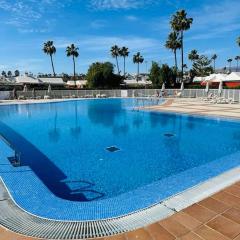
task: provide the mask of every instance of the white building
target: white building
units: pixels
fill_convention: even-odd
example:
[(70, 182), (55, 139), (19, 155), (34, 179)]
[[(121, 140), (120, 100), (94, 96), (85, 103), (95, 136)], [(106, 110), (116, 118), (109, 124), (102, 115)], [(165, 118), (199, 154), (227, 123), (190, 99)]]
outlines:
[(41, 83), (49, 85), (49, 84), (52, 85), (65, 85), (65, 84), (62, 78), (60, 77), (53, 77), (49, 78), (39, 77), (41, 78), (37, 78), (39, 79)]

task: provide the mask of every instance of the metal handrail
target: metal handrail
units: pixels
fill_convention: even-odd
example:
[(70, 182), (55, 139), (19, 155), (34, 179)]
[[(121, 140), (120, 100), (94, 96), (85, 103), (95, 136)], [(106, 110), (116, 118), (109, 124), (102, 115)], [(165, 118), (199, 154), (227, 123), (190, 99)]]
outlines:
[(15, 166), (21, 166), (21, 152), (16, 150), (14, 146), (8, 141), (8, 139), (1, 134), (0, 135), (0, 139), (14, 151), (14, 160), (16, 161), (12, 162), (11, 163)]

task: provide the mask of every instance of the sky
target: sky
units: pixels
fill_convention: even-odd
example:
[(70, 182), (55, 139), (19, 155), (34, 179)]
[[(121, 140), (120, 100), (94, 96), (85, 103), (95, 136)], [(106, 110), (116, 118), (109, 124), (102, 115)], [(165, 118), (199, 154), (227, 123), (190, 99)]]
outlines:
[[(109, 61), (115, 63), (110, 54), (110, 47), (116, 45), (129, 47), (130, 55), (127, 61), (127, 72), (132, 73), (136, 72), (137, 67), (132, 62), (132, 55), (140, 51), (145, 60), (141, 67), (141, 72), (146, 72), (150, 67), (152, 61), (174, 65), (173, 53), (164, 47), (166, 39), (171, 29), (169, 23), (172, 15), (179, 9), (185, 9), (190, 17), (194, 19), (191, 29), (185, 32), (184, 42), (185, 46), (185, 60), (190, 68), (192, 64), (187, 61), (187, 54), (193, 49), (198, 50), (200, 54), (205, 54), (209, 56), (216, 53), (218, 57), (216, 67), (223, 67), (227, 65), (227, 59), (240, 55), (240, 49), (235, 42), (240, 33), (240, 0), (234, 0), (0, 0), (0, 70), (13, 71), (17, 69), (22, 72), (29, 71), (36, 73), (51, 73), (50, 58), (42, 52), (43, 43), (49, 40), (54, 41), (57, 51), (54, 57), (54, 62), (57, 73), (72, 73), (73, 69), (72, 59), (66, 57), (65, 50), (68, 45), (72, 43), (78, 46), (80, 55), (77, 61), (77, 72), (85, 73), (91, 63), (98, 61), (102, 62)], [(122, 70), (123, 60), (120, 58), (120, 66)]]

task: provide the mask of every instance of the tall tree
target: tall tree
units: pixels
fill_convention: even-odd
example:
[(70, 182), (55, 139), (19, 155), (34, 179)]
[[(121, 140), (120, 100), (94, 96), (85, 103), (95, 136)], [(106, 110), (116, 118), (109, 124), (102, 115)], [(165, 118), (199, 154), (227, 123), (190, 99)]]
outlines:
[(112, 46), (110, 52), (111, 50), (111, 53), (112, 57), (116, 59), (116, 63), (119, 76), (120, 75), (120, 71), (119, 67), (118, 58), (120, 55), (120, 49), (117, 45), (113, 45), (115, 46)]
[(52, 67), (53, 75), (56, 76), (55, 71), (54, 65), (53, 62), (53, 54), (57, 53), (56, 52), (56, 49), (54, 45), (53, 46), (53, 41), (46, 41), (48, 42), (44, 43), (43, 50), (45, 54), (50, 55), (51, 63)]
[(20, 75), (20, 71), (19, 70), (15, 70), (14, 75), (15, 73), (15, 77), (18, 77)]
[(193, 19), (187, 17), (187, 14), (185, 10), (179, 10), (181, 11), (177, 11), (173, 16), (170, 23), (173, 30), (180, 33), (181, 49), (181, 60), (182, 64), (181, 69), (182, 81), (183, 81), (184, 63), (184, 41), (183, 43), (184, 35), (184, 31), (185, 31), (189, 30), (193, 22)]
[(76, 59), (79, 55), (79, 48), (77, 47), (73, 44), (72, 44), (66, 48), (66, 53), (67, 57), (72, 57), (73, 61), (74, 71), (74, 80), (76, 80), (76, 70), (75, 57)]
[(228, 59), (227, 61), (229, 64), (229, 71), (231, 71), (231, 66), (233, 59), (229, 58), (231, 59)]
[(236, 41), (238, 46), (240, 47), (240, 36), (239, 36)]
[(218, 55), (214, 54), (211, 59), (213, 60), (214, 66), (214, 73), (216, 70), (216, 62), (217, 56)]
[(168, 36), (168, 38), (165, 44), (165, 47), (173, 51), (174, 55), (175, 63), (175, 69), (177, 70), (178, 67), (177, 62), (177, 50), (181, 48), (181, 42), (179, 38), (179, 33), (175, 31), (171, 32)]
[(193, 66), (191, 72), (191, 76), (205, 77), (206, 76), (210, 75), (213, 71), (213, 69), (211, 65), (211, 59), (203, 55), (202, 55), (198, 57), (198, 59), (193, 62)]
[(2, 71), (1, 75), (2, 73), (2, 76), (6, 77), (7, 75), (5, 71)]
[(199, 59), (199, 55), (197, 51), (197, 49), (196, 51), (195, 49), (191, 51), (188, 56), (188, 59), (193, 62), (198, 59)]
[(139, 69), (140, 63), (141, 65), (144, 61), (144, 58), (142, 57), (140, 52), (139, 52), (133, 56), (133, 63), (136, 64), (137, 64), (137, 80), (138, 82), (139, 73)]
[(10, 71), (8, 71), (7, 75), (9, 76), (7, 77), (12, 77), (12, 72)]
[(130, 56), (129, 55), (129, 49), (126, 47), (122, 47), (119, 52), (120, 56), (123, 57), (124, 61), (124, 78), (126, 74), (126, 57)]
[(238, 71), (239, 64), (240, 56), (236, 56), (235, 59), (237, 63), (237, 66), (236, 71)]

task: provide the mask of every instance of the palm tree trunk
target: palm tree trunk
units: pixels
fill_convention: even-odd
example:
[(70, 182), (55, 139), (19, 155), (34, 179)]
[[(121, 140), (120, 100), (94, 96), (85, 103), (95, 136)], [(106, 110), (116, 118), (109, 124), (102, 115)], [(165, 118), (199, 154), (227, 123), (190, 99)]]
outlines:
[(126, 57), (124, 55), (124, 79), (126, 74), (125, 69), (125, 59)]
[(177, 71), (177, 66), (178, 68), (177, 63), (177, 57), (176, 48), (174, 51), (175, 63), (175, 67)]
[(139, 75), (139, 62), (137, 65), (137, 81), (138, 83)]
[(181, 71), (182, 82), (183, 80), (183, 71), (184, 67), (183, 69), (184, 63), (184, 52), (183, 37), (183, 29), (181, 32), (181, 58), (182, 64), (181, 69), (182, 73)]
[(216, 60), (214, 58), (214, 74), (216, 72), (215, 63)]
[(75, 66), (75, 59), (73, 55), (73, 59), (74, 71), (74, 81), (76, 81), (75, 75), (76, 77)]
[(54, 67), (52, 55), (50, 55), (52, 68), (54, 77), (56, 76)]
[(237, 67), (236, 71), (238, 71), (239, 64), (239, 60), (237, 60)]
[(118, 75), (120, 75), (119, 64), (118, 63), (118, 59), (116, 55), (116, 62), (118, 71)]

